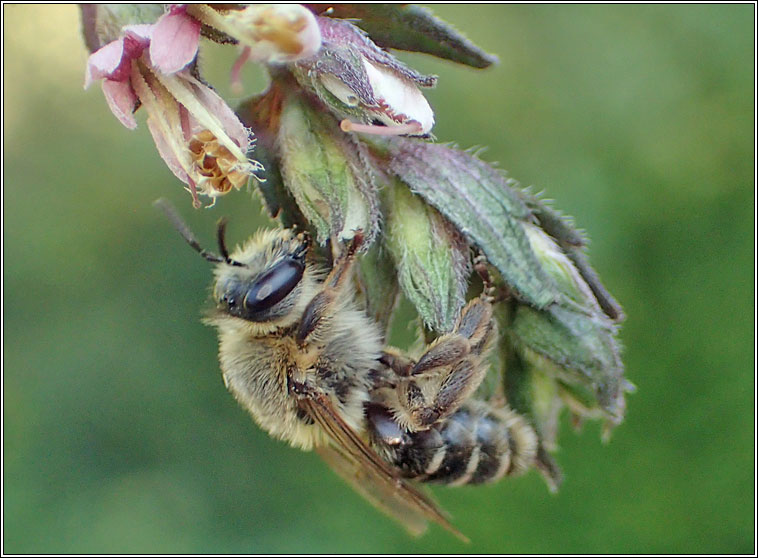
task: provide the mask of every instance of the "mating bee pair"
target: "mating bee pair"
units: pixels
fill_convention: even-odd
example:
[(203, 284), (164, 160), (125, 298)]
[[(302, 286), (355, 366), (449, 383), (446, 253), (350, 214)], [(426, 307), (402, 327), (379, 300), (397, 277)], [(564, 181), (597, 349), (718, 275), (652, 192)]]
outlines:
[(416, 360), (395, 349), (386, 348), (379, 328), (353, 300), (352, 268), (363, 237), (359, 231), (344, 247), (330, 270), (322, 269), (310, 256), (306, 236), (287, 229), (260, 231), (230, 255), (224, 241), (225, 222), (218, 225), (218, 254), (203, 250), (187, 226), (166, 202), (157, 202), (186, 241), (206, 259), (216, 264), (214, 294), (216, 308), (206, 321), (217, 328), (220, 342), (219, 358), (226, 386), (266, 432), (303, 449), (315, 449), (333, 468), (367, 498), (416, 533), (423, 532), (427, 520), (434, 520), (459, 535), (436, 504), (415, 486), (414, 482), (435, 482), (453, 485), (482, 483), (525, 471), (534, 462), (538, 440), (530, 424), (503, 404), (495, 406), (471, 397), (487, 373), (489, 352), (497, 333), (489, 288), (465, 305), (453, 330), (431, 343)]

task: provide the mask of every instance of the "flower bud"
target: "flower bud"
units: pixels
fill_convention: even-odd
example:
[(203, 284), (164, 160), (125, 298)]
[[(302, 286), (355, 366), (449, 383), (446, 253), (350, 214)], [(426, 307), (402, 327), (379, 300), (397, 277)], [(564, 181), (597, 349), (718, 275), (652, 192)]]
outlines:
[(314, 107), (309, 100), (296, 94), (291, 94), (284, 100), (280, 120), (280, 127), (277, 141), (283, 179), (287, 188), (291, 192), (303, 214), (316, 230), (318, 242), (323, 243), (331, 237), (342, 241), (352, 239), (355, 230), (362, 230), (365, 238), (364, 249), (367, 249), (378, 228), (379, 208), (371, 172), (363, 166), (355, 144), (337, 129), (329, 115), (325, 115)]
[(594, 397), (596, 401), (591, 404), (583, 404), (583, 410), (598, 406), (612, 417), (619, 420), (623, 417), (624, 407), (623, 393), (624, 389), (623, 370), (617, 340), (617, 327), (603, 311), (592, 290), (572, 261), (555, 240), (534, 224), (526, 223), (524, 227), (532, 248), (547, 274), (554, 280), (562, 295), (561, 301), (541, 310), (521, 305), (517, 308), (512, 325), (513, 333), (523, 351), (539, 369), (550, 368), (541, 359), (547, 360), (552, 373), (569, 387), (574, 386), (576, 392), (584, 392), (583, 400)]
[[(341, 124), (342, 130), (382, 135), (425, 135), (431, 132), (434, 122), (434, 113), (418, 87), (430, 87), (434, 85), (436, 78), (419, 74), (404, 65), (391, 55), (374, 44), (365, 33), (347, 21), (319, 17), (318, 21), (322, 37), (322, 47), (316, 56), (299, 61), (292, 66), (293, 73), (301, 85), (316, 93), (323, 102), (339, 117), (344, 119)], [(382, 125), (374, 125), (377, 120)]]
[(467, 277), (470, 271), (468, 246), (464, 239), (444, 217), (418, 197), (411, 193), (405, 184), (396, 181), (383, 190), (385, 232), (385, 242), (394, 260), (398, 273), (398, 279), (404, 293), (414, 305), (424, 323), (438, 333), (445, 333), (452, 329), (465, 301)]
[(623, 367), (620, 357), (620, 349), (616, 338), (617, 328), (606, 316), (582, 311), (575, 306), (564, 306), (555, 304), (543, 310), (538, 310), (525, 305), (519, 305), (515, 313), (510, 331), (516, 347), (533, 366), (569, 386), (585, 391), (612, 420), (621, 421), (625, 409), (624, 396), (627, 384), (623, 377)]
[[(552, 492), (557, 490), (563, 478), (559, 467), (550, 454), (557, 449), (557, 441), (560, 414), (565, 405), (559, 395), (559, 386), (555, 378), (543, 373), (521, 357), (514, 349), (509, 336), (505, 335), (500, 337), (497, 351), (506, 362), (503, 386), (505, 399), (512, 408), (529, 420), (538, 435), (539, 444), (535, 463)], [(499, 323), (503, 325), (503, 312), (497, 312)]]
[(386, 169), (407, 184), (409, 188), (446, 217), (465, 237), (469, 243), (482, 251), (489, 262), (499, 271), (510, 290), (516, 298), (538, 308), (543, 308), (562, 298), (557, 285), (534, 252), (524, 227), (534, 219), (532, 214), (519, 195), (513, 181), (505, 178), (500, 172), (471, 154), (451, 147), (407, 138), (394, 138), (381, 142), (376, 140), (372, 143), (376, 157)]
[(360, 288), (360, 292), (363, 296), (366, 312), (384, 335), (388, 335), (392, 317), (400, 294), (397, 271), (391, 256), (386, 246), (380, 242), (375, 242), (371, 247), (358, 261), (358, 280)]

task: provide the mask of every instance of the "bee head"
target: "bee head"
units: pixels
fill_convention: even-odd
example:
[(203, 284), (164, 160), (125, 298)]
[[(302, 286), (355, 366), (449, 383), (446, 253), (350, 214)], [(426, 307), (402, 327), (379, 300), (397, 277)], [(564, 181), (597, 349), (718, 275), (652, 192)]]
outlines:
[(214, 297), (218, 310), (230, 315), (254, 322), (280, 321), (298, 307), (306, 265), (307, 240), (303, 234), (296, 234), (290, 230), (271, 230), (259, 232), (231, 256), (226, 251), (223, 240), (223, 221), (219, 226), (219, 247), (224, 259), (216, 267), (216, 282), (214, 288)]
[(217, 264), (215, 274), (216, 278), (213, 293), (217, 308), (222, 313), (252, 322), (274, 322), (279, 325), (286, 321), (286, 317), (302, 306), (301, 299), (303, 284), (311, 281), (306, 272), (306, 256), (308, 240), (305, 234), (286, 229), (261, 231), (230, 256), (225, 240), (226, 221), (222, 218), (218, 223), (217, 230), (218, 254), (203, 249), (189, 228), (176, 211), (167, 201), (160, 199), (154, 203), (163, 211), (186, 242), (206, 260)]

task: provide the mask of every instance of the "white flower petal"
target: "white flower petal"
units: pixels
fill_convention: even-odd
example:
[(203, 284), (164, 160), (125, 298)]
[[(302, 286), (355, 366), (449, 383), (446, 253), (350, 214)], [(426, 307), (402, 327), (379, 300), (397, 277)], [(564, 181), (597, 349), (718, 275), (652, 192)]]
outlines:
[[(389, 114), (385, 116), (379, 115), (380, 120), (390, 126), (412, 120), (418, 122), (421, 126), (421, 134), (429, 134), (434, 124), (434, 115), (431, 107), (417, 86), (411, 81), (400, 76), (391, 70), (374, 64), (364, 58), (364, 66), (375, 97), (386, 105)], [(396, 119), (391, 118), (393, 115)]]

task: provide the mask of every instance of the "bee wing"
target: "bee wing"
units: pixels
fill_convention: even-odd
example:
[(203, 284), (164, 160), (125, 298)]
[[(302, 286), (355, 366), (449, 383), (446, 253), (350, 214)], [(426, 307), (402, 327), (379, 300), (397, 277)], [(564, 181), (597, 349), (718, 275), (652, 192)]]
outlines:
[(330, 467), (359, 493), (378, 509), (399, 522), (414, 536), (418, 536), (424, 533), (427, 528), (427, 518), (423, 511), (419, 510), (412, 502), (401, 499), (395, 492), (396, 488), (391, 489), (386, 485), (386, 481), (374, 478), (373, 474), (338, 448), (333, 446), (323, 446), (316, 449), (319, 454)]
[(431, 499), (406, 481), (357, 435), (355, 431), (340, 417), (326, 395), (313, 392), (300, 402), (310, 416), (321, 426), (334, 443), (334, 447), (319, 448), (318, 452), (332, 468), (375, 506), (403, 524), (413, 534), (421, 534), (426, 528), (427, 520), (435, 521), (464, 541), (469, 540), (451, 524), (442, 511)]

